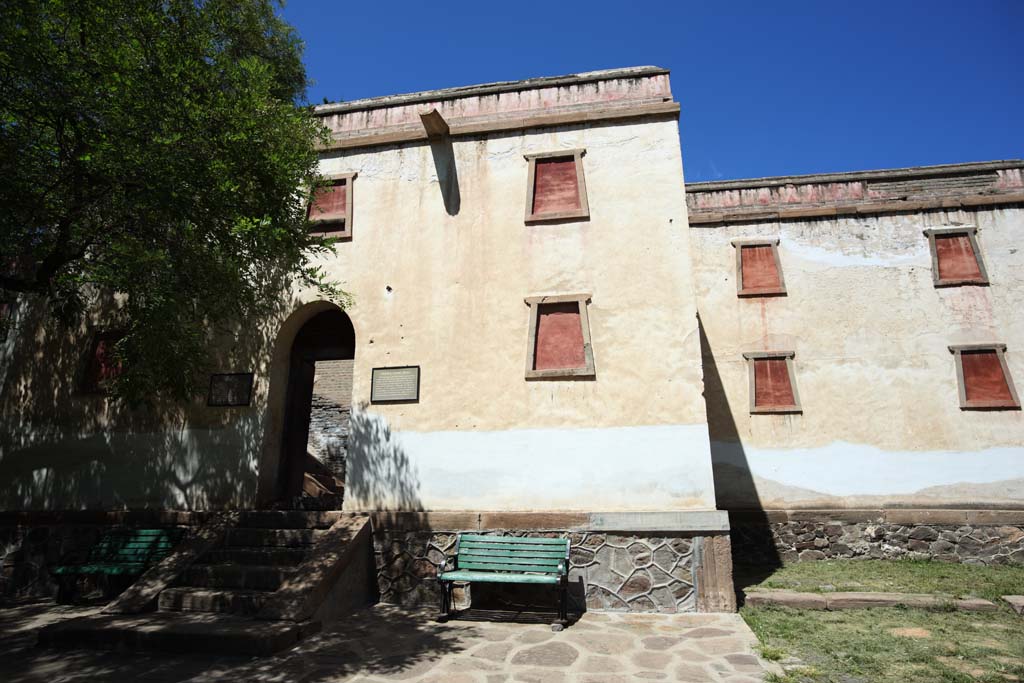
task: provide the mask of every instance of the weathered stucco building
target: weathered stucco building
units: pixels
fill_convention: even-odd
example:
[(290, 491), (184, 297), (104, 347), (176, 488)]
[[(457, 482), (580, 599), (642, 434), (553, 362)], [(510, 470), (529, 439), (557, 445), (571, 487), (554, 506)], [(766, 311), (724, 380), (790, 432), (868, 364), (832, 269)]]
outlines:
[[(1024, 290), (1024, 258), (1015, 241), (1024, 223), (1024, 161), (1005, 161), (892, 170), (690, 184), (687, 189), (693, 271), (703, 334), (704, 382), (719, 507), (734, 510), (772, 510), (768, 515), (734, 514), (734, 542), (750, 543), (744, 530), (771, 523), (778, 551), (788, 558), (919, 552), (948, 559), (1024, 562), (1021, 507), (1024, 502), (1024, 424), (1013, 380), (1024, 377), (1024, 317), (1019, 301)], [(752, 402), (759, 381), (769, 395), (782, 375), (793, 391), (781, 407), (766, 394), (767, 409)], [(775, 358), (781, 373), (756, 375), (756, 364)], [(914, 539), (908, 525), (933, 524)]]
[[(42, 314), (20, 307), (3, 350), (0, 504), (19, 529), (34, 524), (28, 511), (139, 509), (186, 511), (295, 505), (372, 513), (378, 591), (386, 601), (414, 602), (433, 597), (436, 562), (458, 531), (565, 534), (573, 539), (572, 580), (590, 608), (679, 611), (732, 609), (730, 527), (738, 561), (919, 552), (949, 560), (1024, 562), (1024, 426), (1013, 381), (1024, 376), (1024, 318), (1017, 303), (1024, 286), (1016, 235), (1024, 223), (1024, 163), (1018, 161), (684, 185), (676, 103), (665, 69), (643, 67), (359, 100), (316, 108), (332, 135), (320, 168), (332, 183), (310, 203), (316, 228), (341, 239), (323, 266), (354, 298), (345, 312), (310, 291), (289, 292), (276, 316), (222, 354), (207, 397), (167, 415), (136, 415), (81, 387), (106, 324), (92, 318), (70, 339), (58, 338)], [(56, 349), (45, 368), (38, 361), (43, 347)], [(45, 542), (25, 559), (55, 553)], [(207, 519), (198, 513), (175, 518), (195, 525)]]

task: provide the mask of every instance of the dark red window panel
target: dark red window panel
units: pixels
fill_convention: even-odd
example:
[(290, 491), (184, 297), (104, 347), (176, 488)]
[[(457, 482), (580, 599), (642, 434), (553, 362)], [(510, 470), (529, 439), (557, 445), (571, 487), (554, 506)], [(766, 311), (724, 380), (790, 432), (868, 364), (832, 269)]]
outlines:
[(317, 189), (309, 208), (309, 220), (345, 220), (347, 213), (347, 181), (342, 181), (335, 184)]
[(580, 210), (581, 206), (575, 156), (535, 159), (534, 191), (532, 213), (535, 215), (558, 213)]
[(534, 362), (534, 370), (565, 369), (586, 368), (586, 361), (579, 306), (577, 302), (538, 304)]
[(981, 280), (982, 276), (970, 238), (967, 234), (955, 234), (951, 235), (936, 235), (934, 239), (940, 280)]
[(795, 400), (786, 360), (782, 358), (754, 359), (754, 377), (755, 399), (754, 404), (756, 408), (790, 408), (795, 407)]
[(95, 335), (87, 365), (84, 381), (84, 390), (92, 392), (101, 391), (105, 383), (117, 377), (120, 373), (122, 368), (114, 356), (114, 347), (123, 335), (119, 332), (106, 332)]
[(781, 282), (775, 258), (773, 246), (769, 245), (741, 246), (742, 292), (777, 291), (781, 289)]
[(993, 350), (961, 351), (961, 359), (965, 393), (967, 404), (1000, 405), (1015, 405), (997, 352)]

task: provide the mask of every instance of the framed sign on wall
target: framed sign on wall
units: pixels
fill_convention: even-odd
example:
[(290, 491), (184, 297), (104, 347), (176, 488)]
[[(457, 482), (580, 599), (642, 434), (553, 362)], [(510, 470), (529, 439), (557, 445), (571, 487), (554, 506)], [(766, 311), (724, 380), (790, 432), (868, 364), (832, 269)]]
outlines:
[(384, 367), (372, 369), (371, 394), (371, 403), (408, 402), (419, 401), (420, 366), (404, 366), (402, 367)]
[(251, 402), (254, 376), (251, 372), (245, 373), (212, 374), (211, 378), (207, 405), (213, 407), (249, 406)]

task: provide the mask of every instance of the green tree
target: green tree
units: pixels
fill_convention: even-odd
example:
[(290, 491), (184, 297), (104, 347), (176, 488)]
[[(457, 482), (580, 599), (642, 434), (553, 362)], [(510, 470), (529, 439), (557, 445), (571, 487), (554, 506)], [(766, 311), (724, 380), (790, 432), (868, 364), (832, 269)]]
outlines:
[(194, 395), (209, 361), (210, 334), (266, 312), (291, 283), (315, 284), (331, 298), (345, 296), (312, 264), (331, 244), (308, 233), (301, 189), (317, 184), (317, 145), (325, 133), (305, 102), (306, 80), (297, 33), (278, 16), (279, 3), (267, 0), (0, 0), (0, 288), (5, 297), (43, 305), (59, 320), (73, 321), (89, 308), (114, 297), (114, 323), (126, 333), (114, 350), (122, 371), (110, 391), (130, 401), (169, 397), (182, 401)]

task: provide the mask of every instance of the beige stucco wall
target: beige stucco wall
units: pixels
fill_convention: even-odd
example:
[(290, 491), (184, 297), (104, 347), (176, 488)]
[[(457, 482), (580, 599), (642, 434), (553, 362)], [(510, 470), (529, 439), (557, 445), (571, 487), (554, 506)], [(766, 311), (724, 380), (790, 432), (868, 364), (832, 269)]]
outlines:
[[(694, 228), (690, 232), (699, 307), (707, 340), (705, 352), (711, 438), (720, 506), (786, 507), (1024, 505), (1024, 418), (1020, 411), (961, 411), (959, 404), (954, 360), (949, 344), (1000, 342), (1007, 344), (1006, 361), (1016, 382), (1024, 382), (1024, 321), (1019, 305), (1024, 291), (1024, 254), (1018, 244), (1024, 220), (1020, 207), (766, 223)], [(975, 225), (992, 286), (934, 288), (925, 228)], [(758, 350), (795, 350), (796, 379), (803, 408), (801, 415), (750, 415), (747, 367), (740, 354)], [(776, 236), (788, 294), (783, 297), (741, 299), (736, 296), (735, 250), (730, 239)]]
[[(349, 467), (379, 468), (381, 458), (404, 462), (415, 493), (397, 501), (376, 487), (349, 485), (347, 506), (417, 505), (432, 509), (687, 509), (715, 507), (708, 458), (695, 301), (692, 293), (678, 132), (674, 119), (662, 118), (591, 127), (577, 126), (452, 140), (461, 207), (455, 216), (445, 210), (435, 159), (437, 149), (425, 144), (331, 154), (322, 164), (324, 174), (355, 172), (353, 234), (324, 265), (356, 299), (349, 312), (357, 333), (353, 404), (362, 431), (389, 434), (388, 440), (367, 439)], [(580, 292), (593, 295), (588, 310), (597, 371), (596, 380), (525, 381), (529, 310), (524, 296)], [(591, 219), (534, 225), (524, 224), (528, 166), (523, 154), (582, 148)], [(414, 404), (368, 405), (372, 367), (421, 365), (421, 400)], [(674, 481), (665, 477), (667, 467), (678, 474)], [(356, 427), (353, 449), (361, 448)]]
[[(322, 263), (355, 299), (349, 311), (357, 336), (346, 505), (350, 507), (494, 510), (687, 510), (715, 508), (704, 403), (678, 134), (675, 118), (663, 116), (451, 139), (458, 180), (459, 208), (450, 216), (442, 197), (437, 168), (450, 162), (444, 149), (425, 141), (325, 154), (324, 173), (355, 172), (353, 237)], [(290, 292), (275, 315), (240, 332), (216, 361), (216, 372), (255, 372), (254, 398), (251, 407), (206, 408), (204, 395), (190, 405), (150, 415), (121, 408), (101, 397), (76, 394), (75, 384), (92, 332), (104, 323), (90, 318), (77, 330), (54, 332), (42, 311), (26, 311), (7, 347), (0, 412), (5, 430), (0, 443), (0, 508), (151, 507), (251, 506), (273, 489), (283, 422), (288, 349), (301, 324), (322, 306), (313, 291)], [(523, 300), (531, 295), (590, 292), (589, 318), (597, 372), (594, 380), (529, 381), (525, 380), (529, 309)], [(582, 148), (591, 219), (529, 226), (524, 223), (528, 166), (524, 153)], [(418, 364), (422, 369), (420, 402), (400, 405), (369, 405), (372, 367)]]

